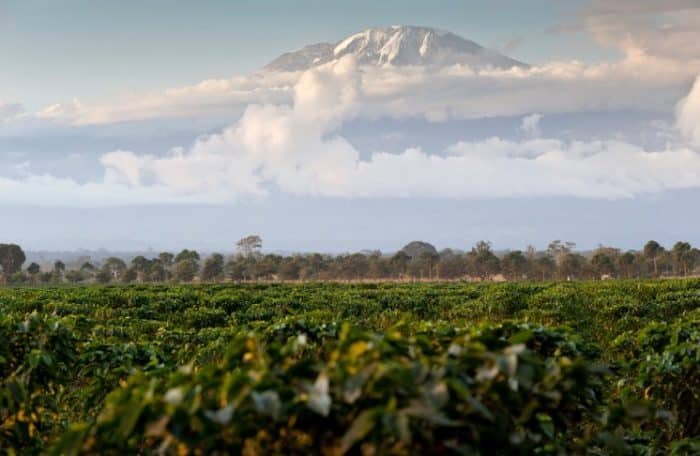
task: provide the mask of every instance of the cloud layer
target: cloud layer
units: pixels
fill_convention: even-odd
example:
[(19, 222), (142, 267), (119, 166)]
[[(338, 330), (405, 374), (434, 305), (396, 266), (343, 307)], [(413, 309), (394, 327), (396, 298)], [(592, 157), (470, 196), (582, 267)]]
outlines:
[(20, 104), (10, 103), (4, 103), (0, 99), (0, 122), (11, 120), (16, 118), (25, 111)]
[[(0, 178), (0, 203), (91, 206), (168, 203), (228, 203), (242, 199), (261, 198), (272, 191), (307, 196), (372, 198), (379, 197), (500, 198), (555, 196), (616, 199), (700, 187), (700, 81), (678, 106), (678, 127), (684, 136), (662, 150), (649, 151), (635, 145), (616, 140), (571, 142), (537, 137), (541, 114), (525, 116), (522, 124), (530, 138), (519, 142), (496, 138), (475, 142), (460, 142), (436, 154), (412, 148), (398, 154), (376, 152), (364, 159), (348, 141), (336, 133), (344, 122), (370, 110), (377, 95), (377, 84), (372, 85), (373, 93), (367, 93), (367, 72), (357, 66), (351, 57), (301, 74), (292, 90), (292, 103), (250, 105), (238, 121), (219, 133), (197, 140), (191, 147), (175, 149), (165, 156), (118, 151), (106, 154), (100, 159), (106, 173), (101, 181), (84, 183), (26, 172), (17, 178)], [(387, 94), (393, 91), (388, 80), (384, 89)]]
[[(700, 72), (700, 59), (679, 60), (667, 53), (658, 55), (632, 45), (621, 62), (588, 65), (577, 61), (548, 63), (543, 65), (505, 70), (482, 69), (476, 70), (464, 65), (435, 68), (417, 67), (365, 66), (358, 70), (358, 86), (362, 95), (363, 117), (423, 117), (435, 122), (457, 119), (526, 115), (533, 112), (548, 114), (584, 111), (622, 111), (629, 110), (662, 112), (670, 110)], [(280, 73), (262, 71), (251, 75), (219, 80), (207, 80), (195, 85), (144, 94), (122, 94), (117, 98), (88, 101), (75, 100), (49, 105), (34, 113), (22, 116), (22, 122), (38, 121), (66, 127), (179, 118), (232, 120), (240, 116), (250, 104), (290, 104), (295, 96), (295, 88), (304, 76), (302, 72)]]
[(678, 119), (678, 126), (689, 142), (700, 148), (700, 76), (696, 81), (689, 95), (679, 103), (677, 115)]

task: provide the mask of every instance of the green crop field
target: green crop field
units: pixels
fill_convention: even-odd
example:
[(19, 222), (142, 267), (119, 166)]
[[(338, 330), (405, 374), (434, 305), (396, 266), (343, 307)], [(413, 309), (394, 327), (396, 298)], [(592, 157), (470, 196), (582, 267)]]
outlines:
[(484, 454), (700, 454), (700, 280), (474, 284), (465, 283), (154, 286), (0, 289), (0, 451), (10, 454), (330, 454)]

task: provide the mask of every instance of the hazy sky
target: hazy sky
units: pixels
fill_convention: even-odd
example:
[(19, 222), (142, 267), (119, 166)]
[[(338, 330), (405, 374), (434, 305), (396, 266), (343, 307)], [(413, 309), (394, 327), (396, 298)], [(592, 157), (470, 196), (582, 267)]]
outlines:
[[(238, 237), (254, 232), (263, 234), (266, 249), (340, 251), (367, 248), (396, 249), (409, 240), (424, 239), (445, 247), (467, 248), (480, 239), (492, 240), (496, 248), (513, 248), (563, 238), (591, 248), (599, 243), (633, 247), (652, 237), (668, 243), (682, 238), (700, 244), (699, 216), (693, 207), (700, 198), (700, 37), (700, 4), (695, 0), (606, 0), (394, 1), (195, 1), (149, 0), (139, 2), (0, 0), (0, 240), (46, 249), (107, 248), (179, 248), (230, 249)], [(526, 68), (479, 68), (466, 65), (420, 66), (367, 65), (350, 56), (307, 71), (274, 73), (258, 71), (279, 55), (316, 42), (337, 42), (366, 28), (415, 24), (449, 31), (530, 65)]]

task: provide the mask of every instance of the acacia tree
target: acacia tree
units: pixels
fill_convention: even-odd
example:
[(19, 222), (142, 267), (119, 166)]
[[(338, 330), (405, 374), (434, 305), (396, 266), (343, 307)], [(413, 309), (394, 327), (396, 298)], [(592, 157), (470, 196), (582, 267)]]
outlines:
[(654, 276), (658, 276), (658, 261), (659, 257), (663, 255), (664, 249), (659, 243), (653, 240), (649, 240), (645, 245), (643, 250), (644, 256), (647, 260), (651, 262), (653, 266)]
[(26, 256), (21, 247), (15, 244), (0, 244), (0, 266), (2, 270), (3, 283), (7, 284), (11, 276), (20, 271), (21, 271), (22, 266), (26, 260)]
[(548, 246), (547, 250), (547, 254), (552, 257), (558, 266), (560, 266), (566, 256), (571, 253), (576, 246), (576, 243), (569, 241), (563, 242), (559, 240), (556, 240), (551, 242)]
[(243, 256), (247, 257), (256, 256), (259, 254), (262, 247), (262, 238), (258, 235), (249, 235), (239, 240), (236, 244), (238, 252)]

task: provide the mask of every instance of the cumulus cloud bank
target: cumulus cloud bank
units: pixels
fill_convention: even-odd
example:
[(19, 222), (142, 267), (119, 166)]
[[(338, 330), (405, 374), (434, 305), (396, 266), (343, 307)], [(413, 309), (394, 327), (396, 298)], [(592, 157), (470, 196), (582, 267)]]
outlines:
[[(516, 116), (536, 112), (547, 114), (580, 111), (613, 111), (636, 110), (662, 112), (670, 110), (700, 71), (700, 60), (680, 61), (638, 50), (628, 52), (623, 60), (614, 63), (586, 64), (579, 62), (555, 62), (523, 68), (477, 70), (463, 64), (439, 68), (421, 67), (364, 66), (358, 70), (358, 85), (362, 92), (363, 115), (369, 117), (423, 117), (436, 122), (452, 119), (464, 119), (500, 116)], [(86, 102), (78, 100), (50, 105), (33, 114), (32, 118), (68, 127), (178, 118), (206, 118), (231, 119), (239, 115), (251, 104), (290, 104), (298, 92), (295, 88), (305, 76), (302, 72), (280, 73), (262, 71), (251, 75), (219, 80), (207, 80), (195, 85), (146, 94), (123, 95), (118, 98)]]
[(696, 81), (689, 95), (679, 103), (678, 110), (678, 126), (682, 132), (691, 143), (700, 148), (700, 76)]
[(475, 142), (460, 142), (437, 154), (411, 148), (399, 154), (376, 152), (364, 159), (348, 141), (336, 133), (341, 124), (367, 110), (369, 96), (364, 81), (366, 75), (350, 57), (304, 73), (293, 88), (291, 104), (261, 104), (249, 106), (237, 122), (217, 134), (199, 139), (189, 148), (178, 148), (165, 155), (138, 154), (132, 151), (116, 151), (103, 155), (101, 162), (105, 169), (104, 180), (85, 183), (48, 176), (24, 175), (18, 178), (0, 178), (0, 203), (76, 206), (169, 203), (228, 203), (244, 198), (261, 198), (271, 192), (308, 196), (373, 198), (382, 197), (497, 198), (545, 196), (571, 196), (585, 198), (625, 198), (674, 190), (700, 187), (700, 81), (678, 107), (678, 127), (686, 139), (660, 150), (651, 151), (620, 141), (566, 141), (537, 137), (540, 115), (525, 117), (522, 126), (529, 138), (519, 142), (496, 138)]
[(14, 119), (21, 115), (24, 111), (23, 107), (19, 104), (11, 103), (4, 103), (0, 99), (0, 122), (9, 120)]

